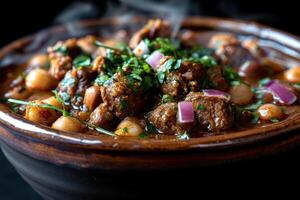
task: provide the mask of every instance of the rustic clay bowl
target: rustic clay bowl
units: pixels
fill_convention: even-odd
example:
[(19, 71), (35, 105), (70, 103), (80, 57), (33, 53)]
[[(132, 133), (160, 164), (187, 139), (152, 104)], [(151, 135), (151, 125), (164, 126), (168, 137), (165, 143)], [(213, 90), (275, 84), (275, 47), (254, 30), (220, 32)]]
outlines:
[[(175, 195), (182, 189), (182, 180), (189, 188), (188, 179), (192, 177), (200, 177), (205, 173), (201, 168), (205, 167), (243, 159), (258, 157), (285, 150), (300, 143), (300, 134), (295, 134), (300, 127), (300, 113), (291, 115), (288, 119), (281, 122), (249, 130), (229, 133), (222, 135), (195, 138), (185, 141), (177, 141), (173, 139), (153, 140), (145, 140), (130, 138), (115, 139), (105, 135), (97, 136), (61, 132), (27, 121), (7, 109), (4, 105), (0, 105), (0, 130), (1, 148), (8, 159), (25, 180), (40, 194), (47, 199), (98, 199), (102, 197), (118, 197), (129, 198), (142, 196), (147, 197), (155, 196), (160, 190), (170, 195), (174, 193), (174, 188), (180, 186)], [(0, 57), (2, 61), (13, 54), (14, 58), (22, 59), (18, 52), (34, 53), (41, 46), (51, 38), (62, 39), (72, 36), (79, 36), (91, 32), (106, 30), (106, 33), (111, 33), (121, 28), (133, 28), (127, 24), (128, 20), (115, 18), (78, 22), (48, 29), (37, 34), (17, 40), (0, 50)], [(215, 30), (255, 36), (275, 43), (287, 54), (298, 59), (300, 54), (300, 40), (296, 36), (251, 22), (210, 18), (195, 17), (188, 19), (183, 22), (184, 27), (196, 30)], [(143, 20), (139, 18), (132, 18), (129, 24), (143, 24)], [(133, 29), (140, 27), (136, 25)], [(81, 27), (80, 31), (75, 29)], [(12, 61), (8, 59), (8, 63)]]

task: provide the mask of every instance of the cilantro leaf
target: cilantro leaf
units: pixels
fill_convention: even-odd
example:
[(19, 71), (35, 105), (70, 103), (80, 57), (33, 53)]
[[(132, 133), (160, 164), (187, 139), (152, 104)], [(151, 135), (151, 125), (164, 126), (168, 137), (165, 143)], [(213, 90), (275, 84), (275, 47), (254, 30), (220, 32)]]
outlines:
[(87, 67), (91, 65), (92, 61), (91, 57), (87, 55), (81, 55), (77, 57), (76, 57), (73, 62), (73, 63), (75, 67), (76, 68), (83, 67)]

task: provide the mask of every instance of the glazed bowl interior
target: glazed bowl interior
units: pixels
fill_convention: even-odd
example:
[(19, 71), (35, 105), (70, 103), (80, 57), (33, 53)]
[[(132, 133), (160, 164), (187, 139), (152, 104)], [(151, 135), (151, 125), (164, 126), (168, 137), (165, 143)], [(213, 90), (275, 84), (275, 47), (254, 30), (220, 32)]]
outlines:
[[(28, 138), (48, 144), (57, 144), (66, 148), (72, 147), (88, 149), (134, 151), (165, 151), (182, 150), (198, 148), (202, 149), (223, 148), (246, 144), (268, 139), (279, 135), (286, 134), (291, 131), (300, 128), (300, 113), (292, 114), (286, 119), (280, 122), (272, 124), (268, 124), (249, 129), (227, 132), (224, 134), (211, 135), (187, 140), (177, 140), (173, 138), (151, 139), (129, 138), (115, 138), (101, 134), (97, 135), (88, 135), (81, 133), (70, 133), (57, 131), (41, 125), (30, 122), (12, 112), (3, 105), (0, 105), (0, 122), (22, 136)], [(70, 23), (65, 25), (47, 29), (34, 35), (23, 38), (14, 42), (3, 48), (0, 52), (0, 60), (1, 72), (6, 67), (24, 62), (31, 56), (36, 53), (45, 51), (48, 45), (54, 44), (57, 40), (83, 36), (87, 34), (97, 34), (104, 38), (109, 38), (113, 34), (122, 29), (132, 33), (143, 25), (146, 20), (138, 17), (133, 19), (115, 18), (85, 21)], [(182, 30), (211, 31), (231, 32), (245, 37), (252, 36), (261, 39), (265, 45), (270, 45), (277, 50), (290, 57), (299, 61), (300, 55), (300, 40), (295, 36), (264, 26), (255, 23), (249, 22), (211, 18), (194, 17), (186, 19), (183, 23)]]

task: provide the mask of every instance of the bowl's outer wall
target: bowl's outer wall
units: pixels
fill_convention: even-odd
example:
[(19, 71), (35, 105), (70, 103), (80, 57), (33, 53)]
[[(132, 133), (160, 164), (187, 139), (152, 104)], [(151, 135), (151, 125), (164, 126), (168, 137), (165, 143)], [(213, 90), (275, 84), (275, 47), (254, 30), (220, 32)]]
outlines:
[[(0, 133), (1, 141), (1, 148), (9, 160), (26, 181), (39, 193), (46, 199), (99, 199), (99, 197), (139, 197), (145, 194), (149, 197), (156, 194), (160, 191), (171, 194), (175, 191), (188, 190), (189, 184), (187, 184), (185, 189), (181, 183), (188, 183), (190, 179), (201, 178), (205, 173), (204, 167), (227, 162), (258, 157), (286, 150), (300, 143), (300, 138), (297, 130), (289, 131), (289, 134), (274, 134), (271, 139), (257, 141), (252, 138), (253, 141), (246, 144), (241, 143), (232, 147), (230, 142), (223, 148), (193, 148), (188, 150), (160, 151), (153, 152), (149, 151), (138, 152), (136, 151), (111, 151), (100, 149), (76, 148), (79, 146), (75, 146), (68, 148), (62, 144), (47, 142), (41, 138), (30, 137), (20, 130), (11, 127), (4, 123), (1, 123)], [(249, 27), (233, 21), (220, 22), (218, 19), (213, 19), (209, 18), (206, 25), (213, 27), (219, 26), (224, 28), (242, 30)], [(294, 49), (299, 51), (300, 43), (296, 38), (284, 33), (277, 32), (287, 37), (277, 37), (280, 42), (289, 44)], [(200, 18), (196, 18), (189, 23), (196, 26), (203, 23), (206, 19)], [(21, 44), (15, 43), (9, 48), (3, 48), (2, 53), (8, 53), (12, 48)], [(259, 26), (251, 23), (249, 26), (254, 35)], [(148, 191), (155, 185), (156, 191)], [(263, 29), (267, 32), (273, 29)], [(28, 41), (28, 37), (24, 40)]]

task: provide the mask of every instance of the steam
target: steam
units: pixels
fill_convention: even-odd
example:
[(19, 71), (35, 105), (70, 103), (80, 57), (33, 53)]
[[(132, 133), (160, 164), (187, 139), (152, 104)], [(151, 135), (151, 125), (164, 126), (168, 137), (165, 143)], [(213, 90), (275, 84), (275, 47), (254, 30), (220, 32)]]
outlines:
[(172, 0), (164, 2), (160, 0), (120, 0), (118, 1), (108, 1), (106, 8), (101, 9), (91, 2), (75, 2), (71, 4), (65, 9), (54, 19), (53, 24), (63, 24), (66, 30), (62, 33), (56, 33), (50, 32), (46, 29), (39, 32), (34, 37), (33, 41), (24, 48), (19, 49), (4, 57), (6, 58), (0, 58), (0, 67), (9, 65), (25, 63), (30, 57), (39, 52), (45, 53), (48, 46), (52, 45), (57, 41), (66, 39), (72, 37), (78, 37), (90, 34), (98, 34), (105, 37), (111, 37), (113, 32), (115, 34), (120, 27), (105, 28), (96, 30), (94, 29), (82, 27), (78, 21), (84, 19), (93, 19), (101, 17), (118, 17), (119, 22), (125, 24), (130, 33), (135, 31), (144, 24), (126, 23), (132, 21), (137, 16), (144, 16), (145, 18), (158, 18), (168, 20), (172, 26), (172, 37), (175, 37), (180, 28), (181, 23), (188, 13), (189, 0), (184, 1), (180, 0)]
[(190, 0), (183, 1), (181, 0), (173, 0), (162, 2), (164, 1), (158, 0), (160, 1), (154, 0), (145, 0), (141, 1), (137, 0), (119, 0), (121, 1), (123, 6), (122, 6), (120, 10), (113, 10), (112, 14), (118, 14), (116, 13), (124, 14), (124, 9), (125, 11), (127, 7), (127, 13), (128, 11), (127, 17), (130, 17), (130, 15), (142, 14), (148, 17), (153, 18), (158, 18), (168, 20), (172, 26), (172, 37), (175, 37), (178, 32), (180, 28), (181, 23), (186, 16), (188, 11), (188, 7), (190, 2)]

